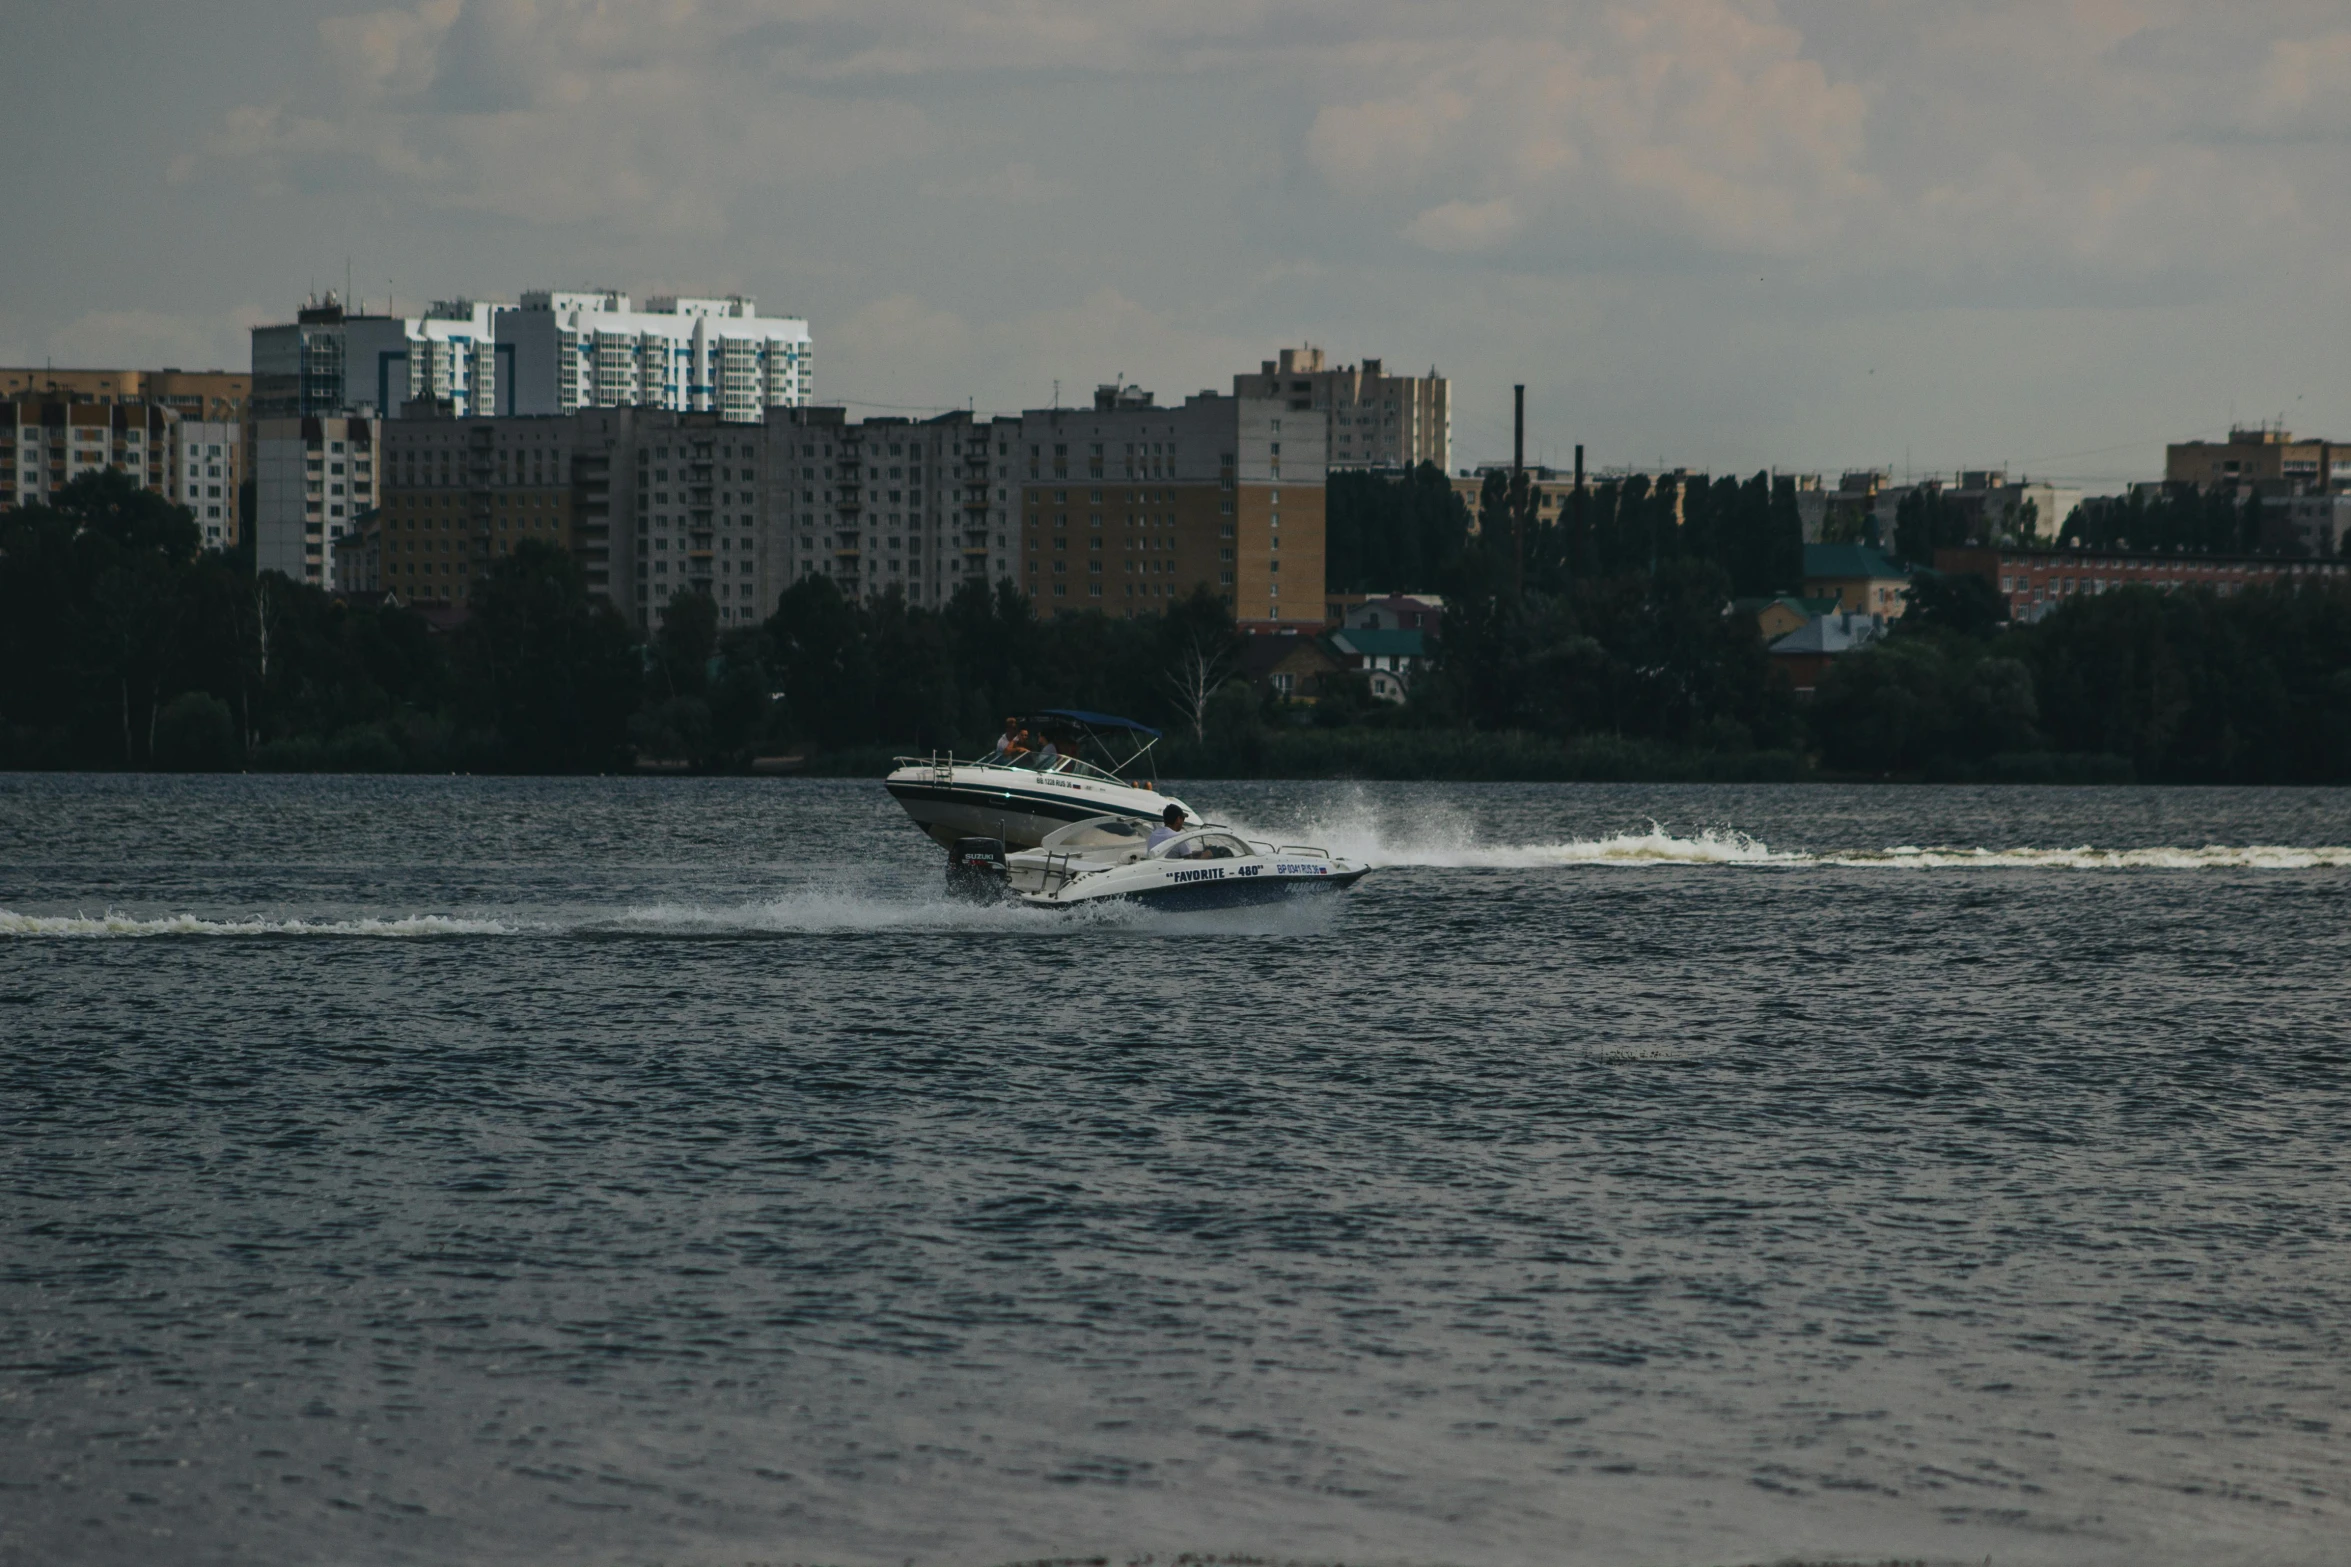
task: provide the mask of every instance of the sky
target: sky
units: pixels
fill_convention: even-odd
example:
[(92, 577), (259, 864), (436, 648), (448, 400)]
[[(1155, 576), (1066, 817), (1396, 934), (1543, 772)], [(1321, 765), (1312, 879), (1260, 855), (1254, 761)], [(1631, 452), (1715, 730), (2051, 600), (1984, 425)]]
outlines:
[(811, 320), (819, 399), (866, 412), (1039, 407), (1119, 377), (1179, 400), (1296, 344), (1453, 378), (1456, 465), (1509, 455), (1511, 385), (1527, 385), (1530, 456), (1608, 466), (1924, 473), (1986, 465), (2101, 489), (2160, 475), (2163, 444), (2280, 416), (2295, 432), (2350, 439), (2351, 5), (2300, 0), (1461, 0), (420, 0), (372, 7), (329, 0), (0, 0), (0, 227), (11, 261), (0, 297), (0, 362), (244, 367), (250, 324), (288, 318), (308, 292), (346, 284), (369, 307), (560, 286), (755, 295), (763, 311)]

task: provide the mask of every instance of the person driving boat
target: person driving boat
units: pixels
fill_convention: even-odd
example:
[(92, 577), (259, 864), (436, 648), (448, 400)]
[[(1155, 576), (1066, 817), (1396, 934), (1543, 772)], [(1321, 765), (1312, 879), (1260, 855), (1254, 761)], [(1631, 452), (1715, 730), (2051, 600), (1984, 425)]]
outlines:
[[(1182, 808), (1174, 804), (1169, 804), (1162, 814), (1162, 825), (1152, 830), (1146, 844), (1146, 852), (1156, 852), (1160, 846), (1184, 831), (1186, 816)], [(1187, 857), (1179, 850), (1173, 857)]]

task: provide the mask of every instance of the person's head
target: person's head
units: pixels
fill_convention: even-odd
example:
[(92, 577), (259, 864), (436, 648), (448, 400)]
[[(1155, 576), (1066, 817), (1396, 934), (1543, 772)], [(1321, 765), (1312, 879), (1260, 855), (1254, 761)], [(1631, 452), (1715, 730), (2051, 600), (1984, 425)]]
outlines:
[(1186, 820), (1184, 811), (1178, 805), (1170, 804), (1163, 811), (1162, 820), (1170, 830), (1181, 830)]

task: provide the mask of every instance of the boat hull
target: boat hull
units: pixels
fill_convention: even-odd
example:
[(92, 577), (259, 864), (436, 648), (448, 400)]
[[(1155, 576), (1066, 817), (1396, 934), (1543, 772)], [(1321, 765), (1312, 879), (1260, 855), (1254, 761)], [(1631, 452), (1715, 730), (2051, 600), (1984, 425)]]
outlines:
[(917, 825), (945, 848), (966, 837), (998, 838), (1013, 850), (1036, 848), (1048, 834), (1085, 819), (1109, 815), (1155, 824), (1173, 799), (1150, 791), (1072, 786), (1065, 790), (1036, 787), (1032, 777), (1025, 785), (1014, 770), (956, 769), (953, 780), (942, 782), (931, 769), (909, 768), (890, 775), (884, 785)]
[(1116, 903), (1162, 910), (1215, 910), (1262, 906), (1348, 890), (1367, 873), (1368, 866), (1309, 876), (1241, 875), (1202, 875), (1122, 886), (1100, 885), (1089, 890), (1075, 884), (1060, 895), (1016, 894), (1020, 902), (1033, 907), (1066, 909)]

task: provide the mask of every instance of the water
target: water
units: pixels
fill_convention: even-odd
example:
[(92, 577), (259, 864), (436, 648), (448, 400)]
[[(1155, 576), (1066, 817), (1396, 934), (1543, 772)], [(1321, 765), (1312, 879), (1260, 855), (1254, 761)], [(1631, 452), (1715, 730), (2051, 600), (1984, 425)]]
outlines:
[(0, 778), (0, 1563), (992, 1562), (1046, 1554), (1228, 1552), (1322, 1560), (1617, 1564), (1869, 1556), (2030, 1563), (2335, 1563), (2351, 1533), (2346, 1494), (2351, 793), (2272, 791), (1189, 785), (1196, 807), (1387, 865), (1344, 900), (1264, 912), (1060, 917), (942, 902), (933, 852), (874, 785), (775, 781)]

